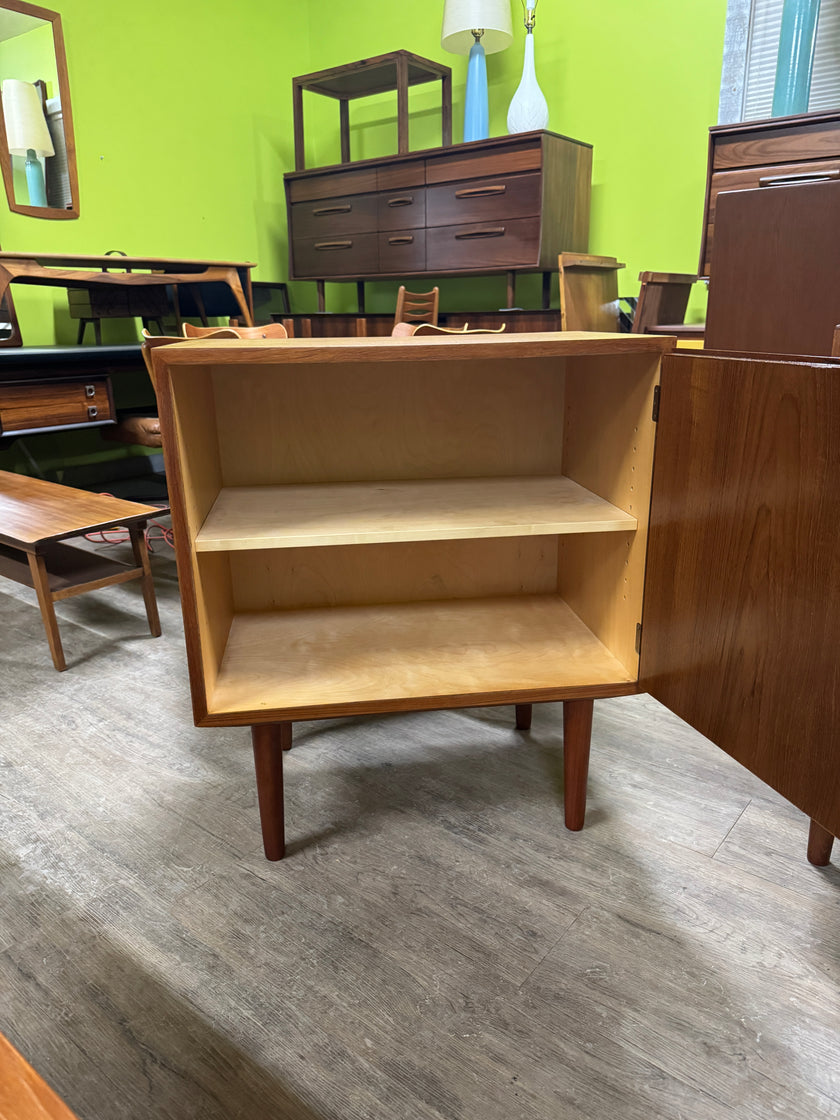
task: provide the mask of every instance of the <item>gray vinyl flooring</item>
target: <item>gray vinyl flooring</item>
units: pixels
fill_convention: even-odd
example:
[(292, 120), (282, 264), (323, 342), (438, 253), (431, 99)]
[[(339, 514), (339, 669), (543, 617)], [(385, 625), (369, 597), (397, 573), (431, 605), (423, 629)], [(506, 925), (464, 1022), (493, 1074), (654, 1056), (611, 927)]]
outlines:
[(0, 1028), (84, 1120), (691, 1120), (840, 1117), (840, 873), (836, 864), (818, 871), (805, 862), (807, 823), (801, 814), (647, 696), (596, 702), (588, 815), (584, 831), (570, 835), (562, 826), (562, 725), (560, 705), (538, 706), (530, 734), (516, 733), (510, 707), (299, 724), (286, 766), (288, 859), (273, 865), (262, 858), (248, 730), (197, 730), (192, 724), (174, 560), (160, 548), (153, 558), (165, 635), (149, 638), (137, 583), (91, 593), (58, 606), (69, 670), (53, 671), (32, 593), (0, 583), (2, 743), (0, 747)]

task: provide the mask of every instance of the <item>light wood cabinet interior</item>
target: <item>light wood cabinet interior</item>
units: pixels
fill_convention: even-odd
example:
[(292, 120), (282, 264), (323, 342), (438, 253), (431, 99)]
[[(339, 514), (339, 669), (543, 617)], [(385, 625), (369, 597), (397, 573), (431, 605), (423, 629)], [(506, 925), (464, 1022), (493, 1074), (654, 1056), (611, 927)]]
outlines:
[(641, 617), (654, 436), (652, 410), (661, 354), (672, 342), (655, 338), (566, 334), (432, 339), (193, 343), (155, 350), (165, 415), (175, 435), (175, 469), (194, 592), (185, 605), (196, 716), (202, 724), (252, 723), (366, 712), (606, 695), (635, 691), (638, 672), (636, 629)]

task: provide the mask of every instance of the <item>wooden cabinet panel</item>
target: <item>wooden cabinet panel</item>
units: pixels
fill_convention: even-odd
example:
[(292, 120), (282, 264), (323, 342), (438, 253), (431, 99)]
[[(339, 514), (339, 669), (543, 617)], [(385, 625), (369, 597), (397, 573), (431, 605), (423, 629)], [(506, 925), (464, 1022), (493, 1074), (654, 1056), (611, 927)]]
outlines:
[(425, 188), (419, 188), (392, 190), (379, 195), (377, 201), (377, 228), (381, 231), (423, 228), (426, 224), (426, 199)]
[(758, 189), (773, 189), (786, 183), (806, 182), (835, 179), (840, 179), (840, 147), (837, 154), (831, 159), (792, 164), (779, 163), (741, 169), (715, 172), (710, 181), (707, 205), (706, 254), (710, 262), (714, 241), (714, 230), (718, 195), (722, 192)]
[(427, 269), (433, 272), (504, 269), (524, 266), (539, 267), (540, 218), (527, 218), (499, 221), (491, 221), (458, 226), (442, 226), (427, 230)]
[(17, 433), (39, 429), (108, 423), (115, 418), (110, 380), (101, 377), (78, 380), (65, 380), (53, 382), (29, 382), (17, 384), (0, 384), (0, 434)]
[(351, 195), (298, 203), (294, 205), (293, 224), (298, 238), (322, 237), (333, 238), (345, 233), (368, 232), (377, 229), (377, 197), (373, 195)]
[(530, 170), (539, 170), (542, 164), (542, 152), (539, 137), (523, 141), (505, 149), (481, 152), (464, 145), (463, 150), (441, 155), (426, 163), (426, 182), (430, 184), (496, 175), (501, 175)]
[(422, 229), (408, 229), (384, 232), (379, 234), (379, 272), (384, 275), (410, 274), (424, 271), (426, 266), (426, 231)]
[(355, 276), (376, 273), (378, 269), (378, 235), (374, 232), (295, 240), (292, 247), (295, 275), (303, 277)]
[(840, 112), (810, 114), (712, 127), (709, 131), (708, 168), (699, 270), (701, 276), (710, 276), (717, 196), (722, 191), (753, 189), (762, 185), (762, 180), (773, 179), (786, 175), (801, 177), (816, 173), (821, 177), (836, 177), (840, 170)]
[(540, 214), (541, 188), (541, 175), (537, 172), (518, 176), (500, 176), (477, 180), (466, 180), (427, 188), (427, 220), (430, 227), (460, 223), (532, 216)]
[(293, 203), (338, 197), (345, 195), (371, 193), (378, 189), (377, 170), (375, 165), (352, 170), (334, 169), (327, 172), (314, 172), (301, 177), (285, 176), (288, 202)]
[(837, 364), (679, 353), (663, 361), (642, 637), (641, 685), (833, 834), (840, 835), (840, 769), (836, 730), (838, 691), (835, 648), (840, 625), (840, 551), (837, 547), (840, 497), (836, 482), (840, 472), (840, 369)]
[(390, 191), (421, 187), (425, 184), (425, 160), (413, 160), (401, 163), (387, 163), (377, 168), (376, 174), (377, 190), (382, 191)]

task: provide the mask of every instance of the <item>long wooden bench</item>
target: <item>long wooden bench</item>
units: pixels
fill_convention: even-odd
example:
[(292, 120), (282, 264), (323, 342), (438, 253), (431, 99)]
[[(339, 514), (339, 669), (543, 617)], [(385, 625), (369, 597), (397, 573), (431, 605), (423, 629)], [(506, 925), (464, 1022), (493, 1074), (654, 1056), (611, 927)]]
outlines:
[[(57, 601), (89, 591), (136, 579), (141, 581), (146, 612), (151, 634), (158, 637), (161, 631), (144, 530), (149, 520), (169, 512), (167, 508), (149, 506), (104, 495), (95, 494), (36, 478), (0, 471), (0, 575), (35, 589), (55, 669), (63, 671), (66, 665), (53, 604)], [(133, 552), (133, 566), (88, 550), (60, 543), (65, 539), (111, 528), (123, 525), (128, 532)]]

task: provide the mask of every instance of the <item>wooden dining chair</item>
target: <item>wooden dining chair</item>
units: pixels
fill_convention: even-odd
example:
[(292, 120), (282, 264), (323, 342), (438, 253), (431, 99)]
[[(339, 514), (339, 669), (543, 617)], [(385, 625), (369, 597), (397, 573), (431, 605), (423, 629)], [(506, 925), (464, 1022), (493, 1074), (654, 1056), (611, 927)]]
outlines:
[(438, 319), (439, 297), (439, 289), (436, 285), (431, 291), (420, 293), (408, 292), (403, 284), (398, 289), (396, 309), (394, 321), (395, 325), (401, 322), (425, 322), (437, 326)]
[(660, 273), (646, 271), (639, 274), (640, 289), (632, 325), (632, 333), (642, 333), (675, 335), (679, 338), (699, 340), (703, 338), (704, 324), (685, 324), (684, 319), (692, 286), (699, 278), (692, 274)]
[(279, 338), (288, 338), (288, 333), (284, 325), (280, 323), (274, 323), (250, 327), (243, 326), (199, 327), (186, 322), (182, 326), (183, 336), (187, 339), (208, 338), (237, 338), (242, 339)]

